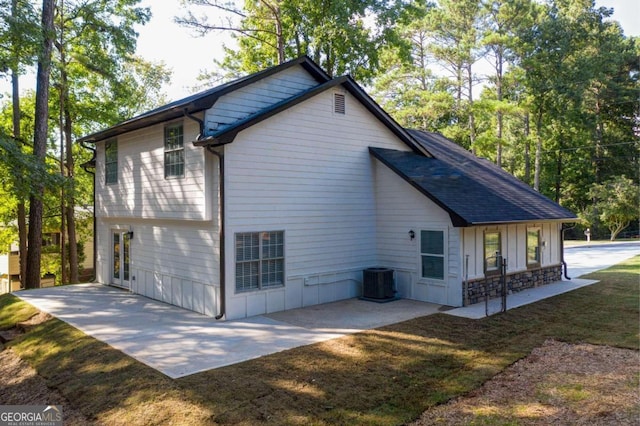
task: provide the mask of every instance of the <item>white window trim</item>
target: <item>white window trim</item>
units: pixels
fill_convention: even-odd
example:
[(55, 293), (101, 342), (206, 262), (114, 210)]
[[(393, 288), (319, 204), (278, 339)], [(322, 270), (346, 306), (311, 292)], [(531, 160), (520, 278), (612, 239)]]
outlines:
[[(239, 231), (234, 233), (233, 244), (234, 242), (234, 277), (233, 281), (234, 291), (235, 294), (245, 294), (253, 292), (262, 292), (274, 289), (281, 289), (285, 286), (286, 280), (286, 232), (282, 229), (277, 230), (249, 231)], [(265, 233), (282, 233), (283, 243), (283, 257), (264, 259), (263, 254), (263, 248), (260, 238), (259, 241), (259, 260), (241, 261), (239, 262), (237, 258), (236, 243), (238, 235), (243, 234), (262, 234)], [(258, 262), (258, 288), (238, 289), (237, 284), (237, 274), (235, 271), (235, 267), (240, 263)], [(262, 281), (262, 264), (263, 260), (277, 260), (282, 259), (282, 283), (273, 285), (263, 286)]]
[[(527, 226), (525, 236), (525, 261), (527, 269), (535, 269), (542, 266), (542, 252), (543, 248), (542, 235), (542, 226)], [(538, 235), (538, 244), (537, 248), (538, 256), (538, 262), (529, 262), (529, 254), (528, 250), (529, 246), (529, 231), (537, 231)]]
[(503, 233), (501, 229), (484, 229), (482, 237), (482, 264), (483, 272), (485, 276), (491, 276), (500, 274), (501, 270), (500, 265), (492, 269), (488, 269), (486, 261), (487, 257), (486, 248), (486, 234), (498, 234), (499, 248), (499, 252), (503, 259), (504, 257), (504, 250)]
[[(186, 170), (186, 153), (184, 141), (184, 126), (183, 122), (175, 122), (166, 125), (163, 130), (163, 153), (164, 175), (165, 179), (177, 179), (184, 178)], [(176, 152), (183, 152), (182, 174), (167, 174), (167, 168), (168, 166), (166, 161), (168, 153), (172, 153)], [(182, 146), (178, 148), (168, 149), (167, 146), (167, 130), (176, 127), (182, 127)]]
[[(449, 270), (448, 247), (448, 228), (430, 227), (420, 227), (418, 233), (418, 238), (417, 251), (418, 255), (417, 259), (418, 263), (418, 282), (432, 282), (443, 283), (447, 282)], [(422, 276), (422, 261), (421, 240), (423, 231), (431, 231), (442, 232), (443, 238), (443, 252), (442, 256), (443, 260), (443, 279)], [(426, 255), (441, 256), (434, 254), (428, 254)]]
[[(104, 142), (104, 179), (105, 185), (114, 185), (118, 184), (119, 178), (118, 173), (119, 169), (118, 165), (119, 161), (119, 150), (118, 143), (117, 139), (110, 139)], [(107, 151), (107, 146), (113, 144), (114, 144), (116, 153), (115, 161), (108, 162)], [(108, 181), (108, 165), (115, 164), (116, 173), (115, 174), (115, 181)]]

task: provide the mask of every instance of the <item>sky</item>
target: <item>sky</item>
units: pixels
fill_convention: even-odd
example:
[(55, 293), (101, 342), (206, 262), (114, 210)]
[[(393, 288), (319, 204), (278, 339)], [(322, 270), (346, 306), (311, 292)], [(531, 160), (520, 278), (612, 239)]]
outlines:
[[(197, 77), (201, 71), (214, 69), (213, 59), (223, 59), (222, 45), (233, 43), (228, 34), (212, 33), (204, 37), (195, 37), (193, 30), (180, 26), (173, 21), (175, 16), (183, 14), (181, 10), (180, 0), (145, 0), (142, 4), (151, 8), (152, 16), (151, 21), (143, 27), (139, 28), (138, 54), (148, 60), (156, 62), (164, 61), (173, 71), (172, 83), (164, 88), (169, 100), (175, 100), (187, 96), (193, 92), (190, 88), (197, 84)], [(595, 5), (614, 8), (613, 18), (619, 22), (627, 36), (640, 36), (640, 0), (597, 0)]]
[[(150, 21), (145, 25), (137, 28), (139, 35), (137, 47), (137, 54), (147, 60), (154, 62), (164, 62), (173, 72), (171, 83), (165, 86), (164, 90), (169, 100), (176, 100), (194, 93), (192, 89), (197, 83), (197, 77), (202, 71), (214, 69), (213, 59), (223, 59), (223, 44), (232, 45), (233, 41), (229, 35), (218, 32), (198, 38), (193, 30), (180, 26), (174, 22), (174, 16), (184, 14), (180, 0), (142, 0), (141, 5), (151, 8), (152, 16)], [(613, 18), (619, 22), (627, 36), (640, 36), (640, 0), (596, 0), (596, 5), (614, 8)], [(35, 84), (33, 75), (25, 75), (21, 82), (22, 88), (33, 88)], [(11, 93), (8, 79), (0, 80), (0, 93)], [(205, 9), (211, 13), (212, 7)]]

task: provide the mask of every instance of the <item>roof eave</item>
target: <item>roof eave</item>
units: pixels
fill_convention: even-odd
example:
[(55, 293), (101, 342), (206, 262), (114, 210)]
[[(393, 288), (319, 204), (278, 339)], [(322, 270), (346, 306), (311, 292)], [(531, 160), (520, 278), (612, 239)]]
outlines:
[(567, 217), (565, 218), (537, 218), (516, 220), (496, 221), (492, 221), (470, 222), (468, 226), (481, 226), (504, 225), (513, 224), (536, 223), (570, 223), (575, 222), (579, 219), (576, 217)]
[(429, 157), (434, 157), (378, 105), (364, 91), (350, 76), (341, 76), (314, 87), (297, 95), (279, 102), (272, 106), (219, 131), (208, 137), (193, 143), (197, 146), (219, 145), (222, 138), (228, 143), (232, 141), (239, 132), (306, 100), (333, 87), (341, 85), (355, 97), (379, 120), (416, 153)]

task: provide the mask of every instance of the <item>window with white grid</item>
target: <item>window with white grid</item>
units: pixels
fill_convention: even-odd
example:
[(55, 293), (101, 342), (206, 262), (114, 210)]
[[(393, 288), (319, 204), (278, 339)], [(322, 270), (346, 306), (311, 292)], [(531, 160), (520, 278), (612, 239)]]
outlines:
[(185, 161), (183, 135), (183, 124), (176, 124), (165, 127), (164, 148), (164, 153), (165, 178), (172, 177), (183, 177), (184, 175)]
[(235, 237), (236, 253), (236, 291), (240, 292), (284, 286), (284, 231), (272, 231), (269, 232), (237, 233)]
[(114, 184), (118, 182), (118, 150), (117, 141), (116, 139), (105, 142), (105, 184)]

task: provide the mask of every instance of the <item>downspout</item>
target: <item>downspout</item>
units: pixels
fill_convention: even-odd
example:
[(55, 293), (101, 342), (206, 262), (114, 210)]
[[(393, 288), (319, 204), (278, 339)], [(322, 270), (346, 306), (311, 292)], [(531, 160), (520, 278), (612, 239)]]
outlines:
[(575, 225), (569, 227), (565, 227), (565, 225), (563, 222), (561, 230), (560, 251), (560, 255), (561, 263), (563, 266), (563, 270), (564, 276), (567, 280), (571, 280), (571, 279), (568, 275), (568, 269), (567, 264), (564, 258), (564, 234), (566, 230), (574, 229)]
[(219, 235), (220, 253), (219, 255), (220, 259), (220, 313), (214, 318), (217, 320), (221, 319), (225, 314), (226, 306), (225, 302), (226, 292), (225, 293), (226, 281), (225, 230), (225, 189), (224, 180), (225, 176), (224, 157), (224, 153), (219, 153), (209, 146), (207, 146), (207, 150), (214, 155), (218, 157), (219, 161), (219, 177), (220, 181), (219, 185), (220, 191), (220, 237)]
[[(88, 167), (86, 162), (85, 164), (81, 165), (82, 169), (89, 174), (93, 175), (93, 277), (93, 281), (95, 281), (97, 277), (97, 273), (96, 269), (97, 265), (97, 240), (96, 231), (97, 227), (96, 212), (96, 175), (95, 171), (90, 171)], [(80, 145), (84, 148), (90, 150), (93, 154), (92, 159), (88, 162), (95, 164), (96, 158), (96, 148), (89, 146), (87, 146), (84, 142), (80, 142)]]
[[(226, 267), (225, 244), (225, 192), (224, 179), (225, 175), (224, 160), (224, 153), (219, 153), (209, 146), (206, 146), (207, 151), (218, 157), (219, 161), (220, 197), (220, 220), (219, 243), (220, 247), (219, 260), (219, 265), (220, 275), (219, 279), (220, 287), (220, 309), (218, 314), (214, 318), (219, 321), (226, 313), (226, 302), (225, 304), (226, 294), (225, 290), (226, 284)], [(195, 121), (199, 124), (199, 133), (196, 140), (201, 140), (204, 135), (204, 128), (205, 124), (203, 120), (190, 114), (187, 109), (184, 109), (184, 116)]]

